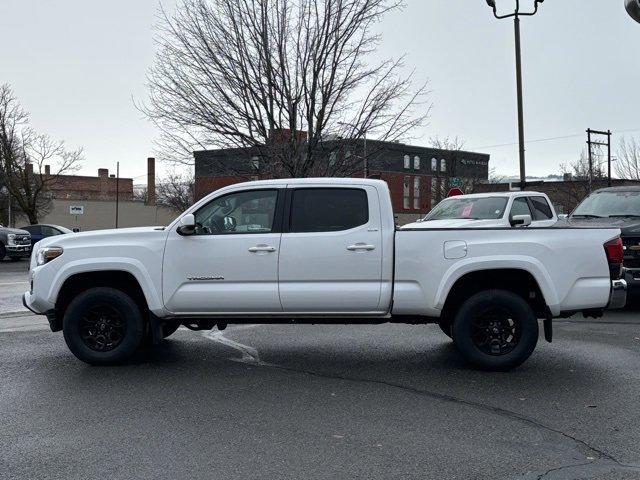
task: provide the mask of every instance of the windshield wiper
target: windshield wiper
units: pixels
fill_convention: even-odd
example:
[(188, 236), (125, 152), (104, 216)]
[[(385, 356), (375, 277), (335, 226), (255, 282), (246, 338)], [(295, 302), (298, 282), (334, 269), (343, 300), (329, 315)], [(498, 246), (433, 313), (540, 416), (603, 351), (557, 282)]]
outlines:
[(570, 216), (573, 218), (604, 218), (606, 217), (602, 216), (591, 214), (577, 214)]
[(610, 215), (607, 217), (612, 218), (636, 218), (640, 217), (640, 215), (630, 214), (613, 214), (615, 215)]

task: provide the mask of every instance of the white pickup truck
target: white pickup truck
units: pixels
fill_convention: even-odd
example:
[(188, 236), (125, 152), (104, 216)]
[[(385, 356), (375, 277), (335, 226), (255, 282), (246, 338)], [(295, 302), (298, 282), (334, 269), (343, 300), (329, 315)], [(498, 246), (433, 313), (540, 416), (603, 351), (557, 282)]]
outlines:
[(47, 315), (52, 331), (63, 330), (67, 345), (79, 359), (92, 364), (115, 364), (129, 357), (147, 337), (155, 343), (174, 332), (181, 324), (193, 329), (225, 328), (229, 323), (438, 323), (468, 361), (485, 369), (504, 370), (518, 366), (530, 356), (539, 340), (538, 319), (544, 319), (546, 339), (551, 341), (551, 319), (579, 312), (598, 317), (604, 309), (624, 306), (627, 286), (621, 279), (622, 246), (617, 228), (478, 228), (432, 229), (422, 226), (396, 231), (388, 186), (380, 180), (322, 178), (269, 180), (237, 184), (214, 192), (191, 207), (168, 226), (89, 232), (43, 239), (31, 256), (30, 287), (22, 302), (33, 312)]
[(449, 228), (462, 227), (466, 228), (495, 227), (548, 227), (557, 223), (558, 217), (547, 195), (538, 192), (526, 191), (508, 191), (465, 195), (450, 197), (443, 200), (434, 207), (426, 217), (414, 223), (407, 224), (403, 228), (415, 228), (420, 226), (426, 228)]

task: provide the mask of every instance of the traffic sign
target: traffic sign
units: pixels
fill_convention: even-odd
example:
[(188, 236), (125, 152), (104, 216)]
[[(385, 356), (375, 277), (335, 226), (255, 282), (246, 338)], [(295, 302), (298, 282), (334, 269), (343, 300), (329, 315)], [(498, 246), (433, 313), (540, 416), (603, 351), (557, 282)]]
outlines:
[(464, 192), (459, 188), (455, 187), (450, 189), (447, 195), (447, 197), (452, 197), (457, 196), (464, 195)]

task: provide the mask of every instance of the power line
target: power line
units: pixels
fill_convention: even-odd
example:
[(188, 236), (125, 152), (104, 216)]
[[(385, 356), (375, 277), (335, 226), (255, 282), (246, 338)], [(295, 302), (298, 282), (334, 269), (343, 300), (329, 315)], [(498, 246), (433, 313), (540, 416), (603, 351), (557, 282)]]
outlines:
[[(532, 140), (526, 141), (526, 144), (552, 141), (565, 139), (583, 137), (585, 132), (580, 132), (582, 133), (554, 137), (550, 137)], [(492, 145), (485, 146), (473, 147), (472, 150), (476, 150), (496, 148), (518, 145), (518, 142), (511, 142), (513, 143), (508, 143)], [(640, 131), (640, 128), (635, 128), (631, 129), (625, 129), (612, 131), (612, 133), (628, 133), (633, 132)]]

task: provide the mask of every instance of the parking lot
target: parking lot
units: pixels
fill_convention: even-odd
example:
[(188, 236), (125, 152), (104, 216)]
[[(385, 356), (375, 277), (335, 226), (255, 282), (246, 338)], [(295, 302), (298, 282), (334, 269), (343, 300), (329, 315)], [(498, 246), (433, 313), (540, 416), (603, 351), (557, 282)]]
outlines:
[(382, 325), (378, 326), (236, 326), (222, 332), (191, 332), (182, 328), (162, 345), (144, 350), (125, 366), (98, 368), (81, 363), (67, 350), (62, 334), (49, 332), (45, 318), (20, 312), (19, 292), (26, 286), (26, 262), (1, 263), (2, 313), (0, 317), (0, 434), (3, 445), (0, 478), (96, 478), (152, 478), (344, 478), (387, 479), (394, 478), (617, 479), (640, 478), (640, 418), (638, 408), (640, 385), (640, 328), (635, 311), (609, 313), (603, 320), (585, 320), (580, 317), (556, 322), (554, 343), (541, 341), (530, 361), (511, 373), (486, 373), (469, 368), (460, 358), (452, 344), (435, 326)]

